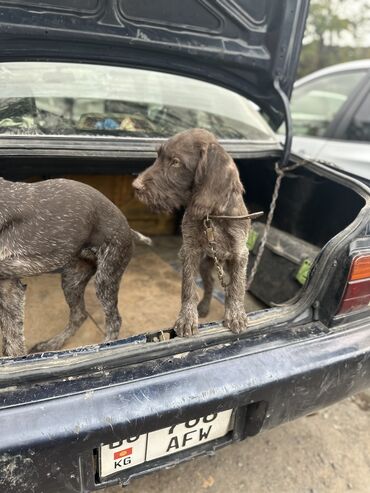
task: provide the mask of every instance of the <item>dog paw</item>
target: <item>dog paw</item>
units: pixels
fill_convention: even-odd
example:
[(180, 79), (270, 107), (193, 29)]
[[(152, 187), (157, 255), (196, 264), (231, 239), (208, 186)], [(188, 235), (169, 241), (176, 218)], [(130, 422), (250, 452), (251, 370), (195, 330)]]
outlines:
[(176, 334), (180, 337), (190, 337), (198, 334), (198, 316), (196, 312), (189, 312), (185, 313), (181, 313), (175, 323), (174, 328)]
[(198, 316), (202, 318), (207, 316), (209, 312), (210, 306), (210, 305), (209, 301), (205, 300), (203, 300), (197, 305)]
[(29, 350), (29, 354), (34, 353), (40, 353), (52, 351), (56, 351), (62, 348), (64, 344), (66, 339), (61, 336), (61, 334), (58, 334), (58, 335), (48, 340), (44, 341), (41, 342), (35, 345)]
[(28, 352), (30, 354), (35, 353), (39, 353), (46, 352), (50, 350), (49, 346), (44, 341), (33, 346)]
[(238, 334), (242, 332), (247, 329), (248, 323), (248, 318), (246, 313), (242, 310), (225, 310), (225, 318), (223, 324), (226, 327), (230, 329), (233, 333)]

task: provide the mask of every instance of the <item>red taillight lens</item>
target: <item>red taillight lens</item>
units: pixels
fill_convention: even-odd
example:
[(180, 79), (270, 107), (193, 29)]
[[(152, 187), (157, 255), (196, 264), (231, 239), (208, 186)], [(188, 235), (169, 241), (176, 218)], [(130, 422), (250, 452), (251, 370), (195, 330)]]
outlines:
[(370, 255), (360, 255), (353, 258), (346, 286), (338, 312), (340, 314), (351, 312), (369, 307), (370, 301)]

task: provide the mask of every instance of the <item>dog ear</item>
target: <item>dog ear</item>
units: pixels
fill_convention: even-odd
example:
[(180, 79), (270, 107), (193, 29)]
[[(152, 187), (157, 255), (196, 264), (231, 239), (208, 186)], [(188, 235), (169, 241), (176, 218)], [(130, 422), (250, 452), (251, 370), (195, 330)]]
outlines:
[(238, 170), (233, 160), (220, 144), (215, 142), (208, 144), (202, 144), (200, 152), (200, 159), (195, 171), (194, 184), (192, 196), (188, 207), (190, 213), (194, 216), (201, 219), (206, 217), (207, 214), (220, 214), (225, 213), (228, 204), (233, 193), (243, 193), (244, 189), (240, 181)]

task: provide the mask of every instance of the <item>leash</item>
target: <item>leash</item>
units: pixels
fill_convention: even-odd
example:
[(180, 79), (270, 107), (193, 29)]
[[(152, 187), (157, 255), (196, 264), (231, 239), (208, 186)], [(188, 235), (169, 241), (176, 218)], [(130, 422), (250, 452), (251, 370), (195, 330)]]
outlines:
[(101, 334), (105, 336), (106, 334), (105, 332), (100, 326), (91, 314), (86, 310), (86, 313), (91, 320), (97, 328), (101, 333)]
[(220, 215), (207, 215), (207, 219), (232, 219), (230, 220), (237, 219), (249, 219), (253, 220), (256, 219), (264, 214), (263, 210), (258, 212), (253, 213), (237, 216), (239, 215), (234, 216)]
[(219, 280), (222, 287), (226, 289), (228, 285), (225, 280), (225, 277), (223, 267), (216, 254), (215, 247), (216, 243), (214, 233), (214, 227), (212, 219), (232, 219), (230, 220), (239, 219), (239, 220), (246, 219), (255, 219), (263, 215), (262, 211), (258, 212), (244, 215), (235, 216), (219, 215), (207, 215), (203, 222), (204, 230), (216, 269)]

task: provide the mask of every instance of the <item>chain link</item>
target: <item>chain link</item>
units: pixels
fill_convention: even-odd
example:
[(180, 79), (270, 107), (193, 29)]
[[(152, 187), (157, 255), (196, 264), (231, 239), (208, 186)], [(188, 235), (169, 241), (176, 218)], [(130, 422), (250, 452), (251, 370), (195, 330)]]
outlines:
[(215, 243), (213, 222), (208, 217), (203, 221), (204, 227), (204, 232), (208, 241), (208, 245), (209, 245), (216, 269), (217, 275), (221, 285), (225, 290), (228, 285), (225, 280), (225, 276), (224, 272), (223, 267), (216, 254), (215, 247), (216, 241)]
[[(264, 230), (255, 261), (246, 285), (246, 292), (250, 288), (255, 276), (264, 251), (276, 206), (282, 180), (286, 173), (295, 169), (302, 165), (304, 163), (297, 163), (293, 165), (282, 168), (276, 162), (275, 167), (275, 171), (277, 176), (266, 222)], [(208, 216), (203, 222), (204, 230), (216, 269), (218, 278), (222, 287), (226, 289), (228, 285), (225, 280), (225, 276), (223, 267), (217, 256), (215, 248), (216, 241), (214, 235), (214, 228), (213, 223)], [(220, 218), (232, 218), (234, 217), (220, 216), (214, 216)]]
[(255, 276), (264, 251), (272, 221), (281, 184), (281, 182), (286, 173), (293, 170), (304, 164), (299, 162), (293, 165), (282, 168), (279, 167), (278, 163), (275, 164), (275, 171), (277, 176), (268, 214), (264, 230), (255, 261), (247, 282), (246, 287), (246, 291), (248, 291), (253, 281)]

